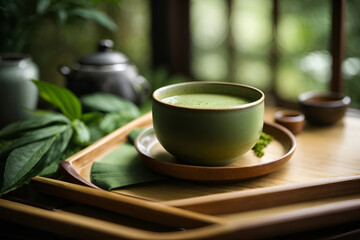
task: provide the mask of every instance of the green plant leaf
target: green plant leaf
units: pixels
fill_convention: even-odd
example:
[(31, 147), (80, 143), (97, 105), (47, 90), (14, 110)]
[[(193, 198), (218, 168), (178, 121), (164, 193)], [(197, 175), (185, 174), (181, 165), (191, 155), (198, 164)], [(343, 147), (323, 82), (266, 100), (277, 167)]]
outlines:
[(37, 165), (38, 169), (37, 174), (41, 176), (46, 176), (48, 177), (54, 174), (58, 171), (60, 162), (63, 160), (62, 155), (65, 151), (69, 143), (72, 136), (73, 132), (72, 128), (69, 128), (61, 134), (59, 138), (57, 138), (49, 150), (46, 154)]
[(91, 113), (86, 113), (82, 115), (80, 120), (82, 120), (85, 124), (90, 125), (97, 124), (103, 119), (104, 115), (102, 113), (96, 112), (89, 112)]
[(36, 13), (39, 14), (45, 14), (45, 13), (50, 5), (51, 4), (51, 0), (38, 0), (36, 6)]
[(39, 90), (40, 94), (42, 98), (58, 107), (64, 114), (72, 120), (80, 118), (82, 113), (82, 109), (80, 100), (69, 90), (65, 88), (57, 86), (48, 82), (40, 81), (32, 80), (37, 86)]
[(49, 149), (55, 140), (56, 136), (49, 138), (34, 142), (15, 149), (11, 152), (6, 160), (2, 185), (0, 192), (0, 194), (6, 193), (16, 187), (18, 184), (23, 182), (22, 180), (24, 176), (28, 174), (31, 170), (40, 160)]
[(149, 99), (145, 101), (141, 104), (140, 109), (140, 111), (141, 115), (149, 112), (152, 110), (152, 99)]
[(94, 162), (91, 169), (91, 182), (96, 185), (104, 189), (108, 190), (129, 185), (146, 182), (154, 181), (166, 178), (162, 175), (152, 171), (144, 165), (140, 159), (137, 151), (133, 145), (125, 143), (100, 159)]
[(46, 115), (32, 118), (16, 122), (6, 126), (0, 132), (0, 139), (13, 139), (19, 136), (18, 135), (18, 134), (29, 130), (46, 126), (50, 124), (59, 124), (57, 123), (69, 124), (70, 120), (65, 116), (61, 114), (48, 114)]
[(11, 145), (11, 141), (1, 140), (0, 141), (0, 152), (7, 147)]
[(92, 94), (86, 95), (80, 98), (81, 102), (83, 103), (84, 107), (89, 109), (93, 111), (98, 111), (107, 113), (112, 112), (126, 112), (128, 116), (129, 115), (134, 117), (135, 118), (141, 115), (138, 107), (133, 103), (130, 101), (113, 94), (105, 93), (96, 93)]
[(25, 111), (31, 114), (31, 116), (36, 117), (40, 117), (46, 115), (57, 114), (57, 113), (51, 110), (39, 109), (37, 109), (33, 110), (33, 109), (24, 108)]
[(85, 8), (77, 8), (72, 10), (72, 14), (79, 16), (86, 20), (91, 20), (106, 28), (111, 31), (113, 31), (117, 30), (117, 25), (106, 15), (100, 11), (99, 11), (95, 9)]
[(69, 145), (67, 147), (63, 153), (62, 152), (61, 159), (63, 159), (64, 160), (75, 154), (83, 149), (85, 147), (80, 146), (75, 144), (70, 141)]
[(57, 12), (57, 19), (60, 24), (62, 24), (66, 22), (68, 18), (68, 14), (65, 10), (61, 9)]
[(90, 144), (90, 132), (88, 128), (83, 121), (79, 120), (80, 119), (75, 119), (74, 121), (73, 119), (72, 125), (74, 130), (73, 141), (74, 143), (79, 145), (82, 146), (86, 146)]
[(23, 134), (18, 138), (16, 139), (8, 146), (1, 151), (1, 155), (5, 154), (13, 150), (14, 149), (33, 142), (47, 138), (54, 136), (63, 132), (69, 129), (70, 125), (60, 124), (62, 125), (55, 125), (49, 126), (42, 128), (37, 129), (28, 131)]
[(89, 125), (88, 127), (90, 134), (90, 142), (93, 143), (95, 142), (106, 135), (106, 133), (101, 130), (99, 125)]
[(138, 128), (133, 130), (128, 134), (127, 138), (129, 143), (134, 145), (135, 141), (137, 137), (144, 129), (142, 128)]
[(105, 133), (100, 129), (99, 125), (104, 116), (104, 114), (97, 112), (89, 112), (91, 113), (86, 113), (82, 115), (81, 120), (87, 125), (90, 135), (90, 143), (92, 143), (105, 136)]
[(112, 112), (114, 113), (110, 113), (106, 114), (100, 124), (100, 129), (107, 134), (123, 126), (131, 121), (135, 119), (135, 117), (131, 115), (129, 115), (125, 112)]

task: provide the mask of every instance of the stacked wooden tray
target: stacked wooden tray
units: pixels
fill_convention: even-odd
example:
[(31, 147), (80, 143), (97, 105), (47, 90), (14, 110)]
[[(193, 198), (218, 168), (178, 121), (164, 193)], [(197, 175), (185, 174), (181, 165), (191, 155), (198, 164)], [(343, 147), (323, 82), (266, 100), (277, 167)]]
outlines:
[[(307, 128), (297, 139), (297, 149), (294, 155), (295, 143), (282, 127), (268, 123), (264, 131), (271, 131), (275, 138), (275, 149), (283, 149), (283, 152), (257, 163), (250, 161), (250, 166), (241, 166), (234, 164), (233, 168), (241, 168), (241, 173), (255, 166), (260, 167), (245, 178), (240, 177), (234, 182), (221, 182), (213, 183), (170, 178), (166, 180), (126, 187), (110, 191), (103, 190), (90, 183), (89, 176), (92, 163), (127, 141), (128, 132), (136, 128), (150, 127), (152, 122), (150, 113), (119, 129), (66, 160), (62, 165), (67, 181), (37, 177), (32, 180), (32, 184), (38, 191), (147, 221), (186, 230), (182, 231), (160, 232), (138, 229), (76, 214), (58, 211), (52, 212), (27, 206), (1, 199), (0, 212), (8, 214), (15, 222), (20, 218), (32, 218), (33, 226), (39, 227), (43, 222), (48, 230), (64, 235), (63, 226), (71, 230), (71, 236), (77, 238), (91, 237), (154, 239), (220, 239), (257, 238), (272, 237), (360, 220), (360, 158), (359, 149), (351, 141), (355, 135), (354, 128), (360, 129), (360, 120), (351, 117), (339, 125), (328, 129)], [(344, 155), (339, 159), (340, 150)], [(280, 128), (285, 134), (278, 133)], [(338, 143), (349, 144), (344, 146)], [(318, 144), (316, 149), (314, 142)]]

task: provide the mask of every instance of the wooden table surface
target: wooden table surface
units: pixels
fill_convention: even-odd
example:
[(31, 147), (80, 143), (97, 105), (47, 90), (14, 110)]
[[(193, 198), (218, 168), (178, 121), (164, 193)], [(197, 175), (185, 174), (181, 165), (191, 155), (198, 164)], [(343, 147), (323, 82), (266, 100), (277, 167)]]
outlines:
[[(264, 177), (240, 182), (217, 184), (199, 183), (174, 179), (170, 179), (164, 182), (156, 182), (127, 187), (119, 189), (114, 192), (141, 199), (146, 199), (155, 202), (172, 203), (175, 207), (177, 201), (185, 201), (209, 196), (232, 197), (226, 194), (246, 194), (249, 190), (274, 189), (278, 187), (309, 183), (331, 179), (351, 177), (356, 177), (360, 175), (360, 143), (359, 139), (360, 125), (360, 115), (356, 113), (348, 113), (344, 119), (332, 126), (326, 127), (317, 127), (306, 124), (304, 130), (296, 136), (297, 145), (295, 153), (291, 160), (280, 169)], [(105, 236), (128, 236), (113, 232), (112, 227), (116, 227), (124, 231), (133, 231), (115, 224), (119, 224), (158, 232), (175, 230), (171, 228), (121, 215), (84, 204), (65, 201), (64, 205), (62, 201), (55, 209), (55, 215), (44, 210), (37, 210), (23, 204), (15, 203), (16, 198), (9, 197), (11, 201), (0, 199), (0, 236), (12, 236), (8, 226), (14, 227), (20, 227), (31, 232), (28, 236), (36, 238), (40, 235), (53, 237), (52, 232), (60, 236), (79, 238), (85, 237), (93, 238), (98, 235), (91, 236), (84, 231), (74, 234), (61, 230), (61, 228), (72, 229), (70, 225), (90, 230), (85, 225), (86, 220), (94, 233), (106, 232)], [(311, 237), (322, 236), (320, 237), (338, 236), (347, 232), (355, 233), (351, 236), (360, 236), (359, 209), (360, 192), (356, 189), (348, 194), (291, 204), (247, 211), (243, 210), (230, 213), (212, 214), (208, 221), (231, 223), (228, 228), (234, 232), (241, 233), (237, 228), (255, 220), (259, 226), (269, 217), (271, 221), (275, 219), (281, 223), (282, 214), (291, 211), (297, 216), (314, 210), (318, 211), (329, 212), (334, 208), (339, 209), (339, 204), (349, 211), (355, 206), (354, 217), (338, 226), (335, 220), (330, 228), (326, 228), (326, 233), (321, 229), (314, 229), (310, 232), (299, 233), (288, 231), (284, 231), (285, 236)], [(273, 115), (279, 108), (266, 107), (265, 120), (273, 123)], [(154, 239), (175, 238), (179, 235), (144, 235), (140, 232), (134, 231), (132, 236), (155, 236)], [(49, 203), (54, 204), (54, 200), (45, 201), (45, 206)], [(214, 228), (208, 228), (216, 234), (220, 233)], [(180, 235), (188, 239), (192, 236), (199, 235)], [(250, 236), (258, 236), (255, 229)], [(275, 240), (281, 237), (280, 233), (275, 236)], [(32, 218), (41, 220), (31, 222)], [(21, 239), (27, 239), (23, 233)], [(201, 220), (202, 215), (195, 215)], [(50, 223), (54, 220), (58, 225)], [(48, 216), (48, 225), (45, 220)], [(325, 192), (331, 190), (321, 189)], [(43, 205), (44, 201), (39, 198)], [(324, 208), (313, 208), (319, 206)]]

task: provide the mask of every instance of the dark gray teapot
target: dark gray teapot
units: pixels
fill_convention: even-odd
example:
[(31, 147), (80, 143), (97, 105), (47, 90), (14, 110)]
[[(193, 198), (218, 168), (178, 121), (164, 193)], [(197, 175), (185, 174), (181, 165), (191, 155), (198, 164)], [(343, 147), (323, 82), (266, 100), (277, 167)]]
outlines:
[(149, 83), (143, 76), (139, 75), (138, 71), (135, 65), (131, 63), (127, 57), (122, 53), (113, 51), (113, 41), (106, 39), (104, 40), (100, 40), (98, 44), (98, 52), (80, 58), (76, 64), (71, 68), (63, 65), (59, 67), (60, 73), (66, 77), (66, 87), (79, 96), (96, 92), (102, 92), (113, 93), (131, 101), (138, 105), (142, 103), (151, 94), (151, 88)]

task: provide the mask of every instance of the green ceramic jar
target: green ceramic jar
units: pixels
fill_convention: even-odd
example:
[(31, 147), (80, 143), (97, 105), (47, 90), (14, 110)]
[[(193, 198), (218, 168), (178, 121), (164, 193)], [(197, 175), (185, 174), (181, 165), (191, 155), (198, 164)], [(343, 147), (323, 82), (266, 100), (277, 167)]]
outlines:
[[(200, 82), (190, 82), (171, 85), (160, 88), (153, 93), (153, 104), (152, 108), (153, 120), (153, 125), (156, 136), (162, 146), (179, 160), (190, 164), (216, 166), (217, 165), (226, 165), (250, 150), (258, 140), (262, 131), (264, 119), (264, 94), (256, 88), (235, 83), (213, 82)], [(188, 94), (199, 94), (197, 93), (206, 94), (225, 95), (245, 99), (248, 103), (233, 106), (221, 107), (218, 106), (210, 108), (205, 107), (179, 106), (172, 103), (168, 103), (163, 100), (173, 96)]]
[(34, 79), (38, 79), (39, 75), (37, 67), (28, 55), (15, 53), (6, 53), (0, 55), (0, 116), (1, 114), (0, 123), (0, 128), (1, 128), (13, 122), (27, 118), (30, 114), (25, 109), (36, 109), (38, 98), (38, 92), (36, 86), (29, 80)]

